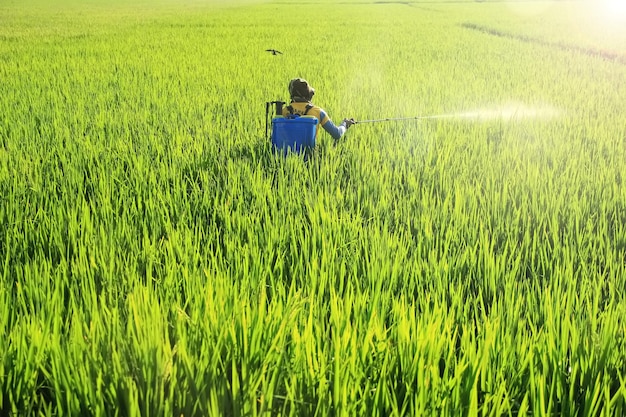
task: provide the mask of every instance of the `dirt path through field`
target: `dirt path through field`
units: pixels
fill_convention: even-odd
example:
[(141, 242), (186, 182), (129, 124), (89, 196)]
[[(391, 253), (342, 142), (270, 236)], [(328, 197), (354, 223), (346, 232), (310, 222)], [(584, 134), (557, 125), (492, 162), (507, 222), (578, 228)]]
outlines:
[(558, 42), (553, 42), (538, 38), (531, 37), (514, 33), (507, 32), (500, 30), (468, 22), (460, 24), (464, 28), (480, 32), (490, 35), (505, 38), (513, 39), (538, 45), (552, 47), (564, 51), (571, 51), (581, 53), (589, 56), (596, 57), (626, 65), (626, 56), (618, 53), (592, 48), (587, 48), (575, 45), (566, 44)]

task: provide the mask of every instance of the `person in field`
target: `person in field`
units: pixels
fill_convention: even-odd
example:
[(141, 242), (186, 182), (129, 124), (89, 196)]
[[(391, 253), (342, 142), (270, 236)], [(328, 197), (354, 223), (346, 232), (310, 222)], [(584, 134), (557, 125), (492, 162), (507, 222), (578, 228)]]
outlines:
[(322, 126), (326, 132), (330, 134), (336, 142), (342, 137), (350, 126), (354, 123), (354, 119), (344, 119), (339, 126), (335, 125), (325, 111), (311, 102), (312, 98), (315, 93), (315, 89), (305, 80), (301, 78), (296, 78), (291, 80), (289, 84), (290, 105), (283, 107), (282, 114), (286, 117), (291, 114), (314, 116), (318, 119), (317, 132), (319, 132), (319, 126)]

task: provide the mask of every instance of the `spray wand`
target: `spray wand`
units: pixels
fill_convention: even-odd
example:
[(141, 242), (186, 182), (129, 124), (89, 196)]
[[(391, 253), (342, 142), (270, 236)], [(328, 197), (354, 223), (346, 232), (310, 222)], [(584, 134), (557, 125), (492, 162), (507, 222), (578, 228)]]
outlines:
[(373, 123), (391, 121), (417, 120), (426, 119), (433, 119), (446, 118), (453, 117), (450, 115), (433, 115), (429, 116), (420, 116), (408, 117), (390, 118), (376, 119), (362, 120), (358, 120), (354, 122), (355, 124), (366, 123)]

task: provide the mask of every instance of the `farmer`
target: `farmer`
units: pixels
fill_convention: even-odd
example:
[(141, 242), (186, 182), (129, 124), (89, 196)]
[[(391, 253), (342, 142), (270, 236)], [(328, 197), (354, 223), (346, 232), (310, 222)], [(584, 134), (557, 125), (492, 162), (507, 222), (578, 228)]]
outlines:
[(335, 125), (324, 110), (319, 107), (312, 104), (311, 101), (316, 90), (309, 85), (307, 81), (301, 78), (295, 78), (290, 81), (289, 86), (289, 90), (291, 101), (288, 106), (283, 107), (283, 116), (287, 116), (290, 114), (306, 115), (315, 116), (319, 122), (317, 126), (318, 132), (320, 125), (333, 137), (336, 143), (344, 134), (349, 127), (354, 123), (354, 119), (344, 119), (339, 126)]

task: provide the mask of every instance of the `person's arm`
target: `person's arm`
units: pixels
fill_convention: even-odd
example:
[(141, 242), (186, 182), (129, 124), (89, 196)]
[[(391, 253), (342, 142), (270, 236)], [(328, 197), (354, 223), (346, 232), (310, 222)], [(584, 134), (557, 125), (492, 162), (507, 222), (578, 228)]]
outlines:
[(323, 126), (324, 130), (330, 134), (335, 140), (338, 140), (343, 136), (347, 129), (346, 125), (342, 122), (343, 123), (338, 126), (337, 126), (329, 119)]
[(329, 119), (323, 110), (321, 113), (321, 119), (326, 121), (322, 125), (325, 131), (331, 135), (335, 141), (339, 140), (345, 133), (351, 124), (353, 123), (352, 120), (344, 119), (340, 125), (338, 126), (335, 125), (330, 118)]

